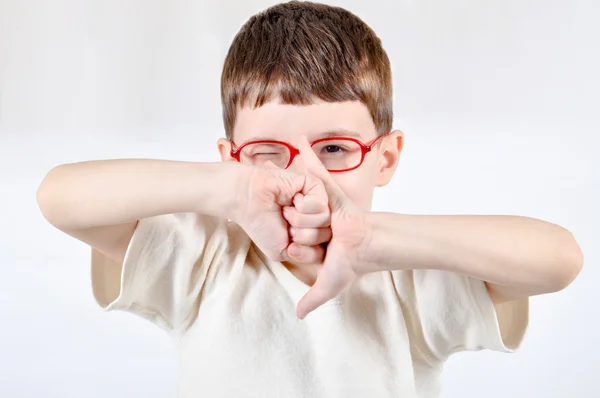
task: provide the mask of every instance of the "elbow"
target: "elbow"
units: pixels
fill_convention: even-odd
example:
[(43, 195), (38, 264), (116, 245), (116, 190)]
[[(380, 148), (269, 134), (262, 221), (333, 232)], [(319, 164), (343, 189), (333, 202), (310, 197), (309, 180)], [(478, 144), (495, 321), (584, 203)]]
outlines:
[(57, 183), (54, 178), (57, 171), (58, 167), (48, 172), (39, 185), (36, 192), (36, 202), (40, 210), (42, 215), (48, 222), (54, 226), (57, 226), (59, 217), (57, 212), (59, 198), (58, 197), (58, 193), (60, 190), (56, 188)]
[(582, 250), (574, 237), (569, 231), (564, 230), (561, 238), (558, 244), (556, 258), (557, 261), (556, 266), (557, 271), (553, 279), (552, 287), (552, 291), (560, 291), (568, 287), (578, 276), (583, 269), (584, 257)]
[(49, 191), (52, 189), (48, 186), (51, 185), (48, 181), (48, 175), (46, 175), (38, 187), (36, 193), (36, 202), (41, 213), (44, 218), (52, 224), (51, 207), (52, 209), (51, 202), (52, 196)]

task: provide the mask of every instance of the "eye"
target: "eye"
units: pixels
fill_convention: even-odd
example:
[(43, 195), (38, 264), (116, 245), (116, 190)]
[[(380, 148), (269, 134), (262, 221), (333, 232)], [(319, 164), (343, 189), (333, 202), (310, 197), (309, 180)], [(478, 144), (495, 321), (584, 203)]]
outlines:
[(337, 145), (327, 145), (324, 149), (325, 151), (329, 153), (333, 153), (341, 151), (344, 149)]
[(275, 156), (279, 156), (286, 155), (287, 151), (287, 148), (281, 146), (276, 144), (251, 144), (245, 148), (245, 154), (248, 156), (256, 157)]

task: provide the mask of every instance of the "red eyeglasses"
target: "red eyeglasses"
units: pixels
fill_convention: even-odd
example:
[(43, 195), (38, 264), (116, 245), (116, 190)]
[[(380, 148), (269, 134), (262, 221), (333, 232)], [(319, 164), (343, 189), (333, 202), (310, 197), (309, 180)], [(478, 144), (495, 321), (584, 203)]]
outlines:
[[(370, 152), (377, 142), (388, 134), (384, 134), (365, 144), (357, 139), (349, 137), (332, 137), (319, 139), (311, 143), (311, 147), (326, 169), (330, 172), (342, 172), (354, 170), (362, 164), (366, 154)], [(260, 166), (270, 161), (280, 168), (287, 169), (292, 163), (296, 156), (300, 153), (298, 149), (285, 142), (273, 140), (259, 140), (245, 143), (234, 150), (235, 143), (232, 141), (231, 157), (241, 163)]]

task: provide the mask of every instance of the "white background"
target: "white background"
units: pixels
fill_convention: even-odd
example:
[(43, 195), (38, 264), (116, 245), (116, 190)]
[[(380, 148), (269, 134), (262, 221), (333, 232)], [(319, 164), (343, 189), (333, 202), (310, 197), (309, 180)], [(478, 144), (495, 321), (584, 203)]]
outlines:
[[(51, 227), (41, 216), (35, 204), (35, 190), (46, 172), (56, 164), (97, 158), (154, 157), (186, 160), (218, 160), (215, 141), (223, 135), (219, 91), (220, 67), (231, 38), (250, 15), (275, 2), (270, 1), (64, 0), (0, 0), (0, 331), (0, 397), (173, 397), (176, 391), (177, 359), (167, 336), (143, 320), (121, 313), (103, 313), (93, 302), (89, 277), (89, 249)], [(584, 398), (600, 396), (599, 262), (600, 142), (599, 71), (600, 5), (597, 1), (442, 0), (336, 1), (359, 15), (380, 34), (394, 67), (396, 127), (406, 131), (405, 150), (394, 182), (377, 192), (374, 210), (421, 213), (491, 213), (527, 215), (558, 223), (573, 231), (585, 253), (585, 267), (579, 278), (564, 292), (532, 299), (531, 324), (524, 346), (517, 354), (472, 353), (455, 356), (447, 365), (444, 397)]]

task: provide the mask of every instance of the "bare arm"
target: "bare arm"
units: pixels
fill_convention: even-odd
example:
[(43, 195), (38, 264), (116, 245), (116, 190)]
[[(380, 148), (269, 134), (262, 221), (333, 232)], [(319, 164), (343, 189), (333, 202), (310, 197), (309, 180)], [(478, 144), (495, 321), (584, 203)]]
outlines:
[(92, 161), (61, 165), (51, 170), (45, 177), (37, 190), (37, 201), (44, 217), (53, 225), (64, 232), (88, 244), (118, 263), (122, 261), (138, 220), (162, 214), (193, 212), (224, 218), (233, 218), (231, 211), (238, 208), (236, 201), (245, 180), (245, 167), (234, 162), (216, 163), (203, 163), (142, 159)]
[(562, 290), (572, 282), (581, 270), (583, 263), (583, 256), (576, 241), (570, 232), (560, 226), (532, 218), (511, 216), (443, 216), (405, 215), (389, 213), (370, 213), (368, 217), (373, 232), (366, 257), (372, 271), (399, 269), (409, 267), (413, 269), (436, 269), (460, 273), (485, 281), (492, 300), (496, 303)]

